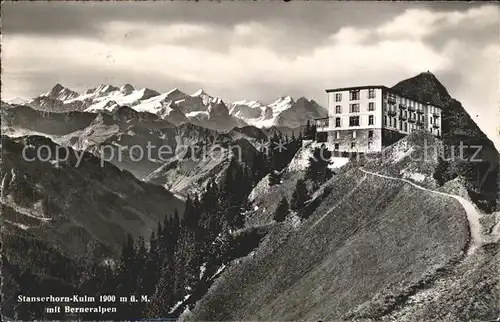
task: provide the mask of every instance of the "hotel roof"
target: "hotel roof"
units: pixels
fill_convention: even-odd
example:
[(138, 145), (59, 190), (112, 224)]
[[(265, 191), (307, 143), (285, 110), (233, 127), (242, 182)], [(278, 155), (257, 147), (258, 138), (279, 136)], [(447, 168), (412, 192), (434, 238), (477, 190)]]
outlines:
[(439, 108), (442, 109), (440, 106), (432, 104), (429, 102), (425, 102), (409, 97), (406, 95), (404, 95), (398, 91), (395, 90), (384, 85), (363, 85), (365, 86), (344, 87), (339, 88), (327, 89), (325, 90), (327, 93), (351, 90), (355, 90), (374, 89), (382, 89), (387, 91), (412, 100), (423, 104), (428, 104)]
[(324, 90), (328, 93), (329, 92), (333, 92), (351, 90), (355, 90), (372, 89), (376, 89), (383, 88), (381, 89), (391, 90), (391, 89), (384, 85), (366, 85), (364, 86), (345, 87), (340, 88), (328, 89)]

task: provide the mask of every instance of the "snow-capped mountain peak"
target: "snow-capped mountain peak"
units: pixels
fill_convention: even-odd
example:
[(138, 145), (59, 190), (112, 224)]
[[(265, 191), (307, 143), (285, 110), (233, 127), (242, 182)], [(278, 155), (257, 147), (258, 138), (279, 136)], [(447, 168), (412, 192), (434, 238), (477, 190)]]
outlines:
[(198, 90), (190, 96), (195, 98), (198, 97), (202, 99), (203, 104), (208, 106), (211, 103), (219, 104), (222, 103), (222, 99), (218, 98), (219, 97), (214, 97), (205, 92), (202, 88)]
[(174, 88), (166, 93), (165, 96), (167, 98), (175, 102), (176, 101), (183, 99), (185, 99), (188, 95), (177, 88)]
[(95, 92), (102, 93), (108, 93), (119, 90), (117, 87), (111, 85), (107, 85), (103, 84), (96, 88)]
[(231, 103), (231, 106), (235, 106), (242, 105), (247, 106), (251, 108), (259, 108), (265, 105), (260, 102), (261, 101), (251, 100), (242, 100), (238, 101), (233, 101), (235, 102)]
[(221, 98), (211, 96), (201, 88), (190, 96), (177, 88), (162, 93), (149, 88), (136, 89), (131, 84), (125, 84), (119, 87), (103, 84), (88, 90), (80, 94), (57, 83), (49, 92), (26, 103), (36, 108), (63, 111), (79, 110), (88, 112), (113, 111), (120, 106), (127, 106), (137, 111), (152, 113), (173, 123), (178, 124), (189, 121), (202, 126), (207, 126), (213, 129), (222, 129), (226, 130), (232, 126), (241, 125), (253, 125), (259, 127), (283, 126), (296, 127), (304, 124), (311, 118), (326, 116), (326, 111), (314, 101), (301, 97), (296, 101), (290, 96), (281, 96), (268, 105), (256, 100), (239, 100), (227, 105)]
[(185, 94), (177, 88), (175, 88), (171, 90), (166, 93), (168, 95), (182, 93), (180, 94)]
[(46, 96), (50, 96), (58, 93), (66, 88), (67, 87), (65, 87), (59, 83), (56, 83), (50, 91), (45, 94)]
[(293, 104), (295, 103), (295, 102), (291, 96), (283, 96), (281, 97), (280, 97), (274, 102), (268, 105), (271, 106), (269, 107), (280, 109), (285, 109), (289, 107)]
[(200, 97), (205, 96), (210, 96), (202, 89), (200, 89), (198, 90), (191, 95), (191, 96), (195, 97), (200, 96)]
[(71, 99), (80, 95), (76, 92), (58, 83), (50, 90), (50, 91), (43, 95), (44, 96), (61, 100), (64, 100)]
[(139, 99), (140, 100), (144, 100), (160, 95), (160, 93), (155, 90), (148, 88), (143, 88), (138, 91), (141, 95)]
[(308, 119), (326, 116), (326, 110), (313, 101), (310, 101), (303, 97), (299, 98), (296, 102), (291, 96), (281, 96), (275, 101), (267, 105), (265, 105), (257, 101), (252, 101), (242, 100), (233, 102), (230, 106), (230, 114), (243, 120), (247, 123), (259, 127), (268, 127), (277, 125), (293, 127), (297, 127), (306, 123)]
[(125, 84), (120, 87), (120, 92), (125, 95), (128, 95), (132, 93), (135, 89), (132, 85), (128, 84)]

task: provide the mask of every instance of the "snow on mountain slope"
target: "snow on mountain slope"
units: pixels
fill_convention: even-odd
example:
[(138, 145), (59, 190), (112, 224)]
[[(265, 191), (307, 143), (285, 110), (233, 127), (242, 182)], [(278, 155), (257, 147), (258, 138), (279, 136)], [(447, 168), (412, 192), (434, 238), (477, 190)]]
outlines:
[(172, 123), (177, 124), (183, 123), (188, 121), (188, 119), (179, 106), (175, 102), (183, 99), (188, 96), (177, 89), (175, 89), (166, 93), (158, 95), (142, 101), (138, 104), (132, 107), (137, 111), (143, 112), (147, 112), (158, 115), (162, 118), (169, 119)]
[(221, 103), (222, 100), (220, 98), (216, 98), (211, 96), (204, 91), (203, 89), (199, 89), (199, 90), (192, 94), (191, 96), (193, 97), (197, 97), (201, 98), (204, 105), (209, 105), (210, 103), (214, 103), (218, 104)]
[(282, 112), (291, 107), (295, 102), (292, 97), (288, 96), (283, 96), (285, 97), (281, 97), (277, 100), (269, 105), (272, 109), (273, 111), (273, 115), (277, 115)]
[(55, 98), (61, 100), (70, 100), (78, 96), (78, 93), (61, 85), (61, 84), (57, 83), (50, 91), (45, 94), (45, 96)]
[(252, 101), (243, 100), (239, 101), (236, 101), (230, 104), (230, 109), (229, 113), (234, 116), (243, 119), (253, 119), (260, 118), (264, 111), (266, 106), (261, 103), (257, 101)]
[(166, 93), (157, 95), (147, 99), (143, 100), (138, 104), (134, 106), (134, 109), (139, 111), (144, 111), (156, 114), (157, 111), (162, 108), (168, 108), (169, 110), (173, 110), (171, 105), (180, 100), (185, 99), (188, 95), (184, 93), (177, 89), (174, 89)]
[(21, 105), (19, 104), (24, 104), (26, 101), (27, 100), (20, 97), (15, 97), (11, 99), (5, 101), (5, 103), (12, 104)]
[(278, 125), (295, 128), (305, 124), (309, 119), (326, 116), (326, 110), (313, 101), (302, 98), (296, 101), (290, 96), (283, 96), (268, 105), (255, 100), (242, 100), (226, 105), (222, 99), (210, 95), (201, 88), (190, 96), (176, 88), (166, 93), (161, 93), (155, 90), (147, 88), (137, 89), (128, 83), (120, 87), (109, 85), (100, 85), (82, 93), (78, 93), (57, 83), (50, 91), (27, 102), (28, 105), (34, 108), (49, 111), (65, 112), (72, 111), (82, 111), (96, 113), (100, 111), (114, 112), (119, 106), (128, 106), (137, 111), (152, 113), (176, 125), (186, 122), (190, 122), (216, 130), (225, 131), (235, 126), (252, 125), (261, 128), (267, 128)]
[(278, 125), (294, 128), (306, 124), (307, 120), (315, 118), (323, 117), (327, 115), (327, 111), (312, 100), (308, 100), (302, 97), (296, 101), (291, 96), (284, 96), (279, 98), (271, 104), (265, 105), (257, 101), (247, 101), (245, 100), (233, 102), (230, 106), (230, 114), (241, 119), (251, 125), (262, 128), (266, 128)]
[[(275, 117), (274, 125), (278, 125), (292, 127), (297, 127), (306, 124), (308, 120), (319, 118), (327, 116), (327, 111), (313, 100), (308, 100), (302, 96), (288, 108), (286, 108)], [(283, 104), (278, 106), (278, 110), (288, 105)]]
[(120, 90), (115, 90), (108, 93), (108, 95), (100, 96), (103, 94), (100, 92), (95, 93), (94, 103), (85, 110), (89, 112), (102, 110), (104, 106), (108, 105), (108, 102), (112, 101), (121, 106), (126, 105), (130, 105), (135, 106), (141, 103), (141, 101), (147, 100), (153, 97), (160, 95), (159, 93), (153, 90), (146, 88), (141, 89), (133, 91), (128, 93), (124, 93)]

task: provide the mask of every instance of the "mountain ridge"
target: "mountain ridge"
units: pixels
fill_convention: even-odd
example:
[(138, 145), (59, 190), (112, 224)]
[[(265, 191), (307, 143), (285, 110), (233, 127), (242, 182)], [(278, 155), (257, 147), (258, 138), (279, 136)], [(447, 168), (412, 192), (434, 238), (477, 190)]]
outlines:
[[(202, 88), (190, 95), (176, 88), (164, 93), (148, 88), (135, 89), (131, 84), (126, 84), (119, 87), (112, 85), (100, 85), (80, 93), (57, 83), (50, 91), (25, 102), (25, 104), (37, 109), (62, 112), (75, 111), (97, 112), (101, 110), (113, 111), (119, 106), (127, 105), (139, 111), (146, 111), (157, 115), (170, 121), (175, 124), (190, 122), (216, 130), (226, 131), (236, 126), (252, 125), (261, 128), (268, 128), (274, 126), (285, 126), (293, 128), (306, 124), (308, 118), (325, 117), (328, 112), (313, 100), (309, 100), (304, 97), (295, 100), (290, 96), (281, 96), (271, 103), (265, 104), (255, 100), (243, 100), (226, 103), (221, 98), (212, 96)], [(210, 112), (215, 108), (220, 110), (216, 118)]]

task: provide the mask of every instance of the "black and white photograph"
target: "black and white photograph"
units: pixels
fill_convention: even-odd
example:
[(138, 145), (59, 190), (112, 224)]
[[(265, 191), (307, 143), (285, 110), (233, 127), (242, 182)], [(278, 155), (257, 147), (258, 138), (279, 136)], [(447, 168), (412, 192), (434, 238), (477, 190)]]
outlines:
[(1, 320), (11, 321), (500, 321), (500, 4), (491, 2), (249, 1), (3, 1), (1, 9), (1, 131), (0, 162)]

